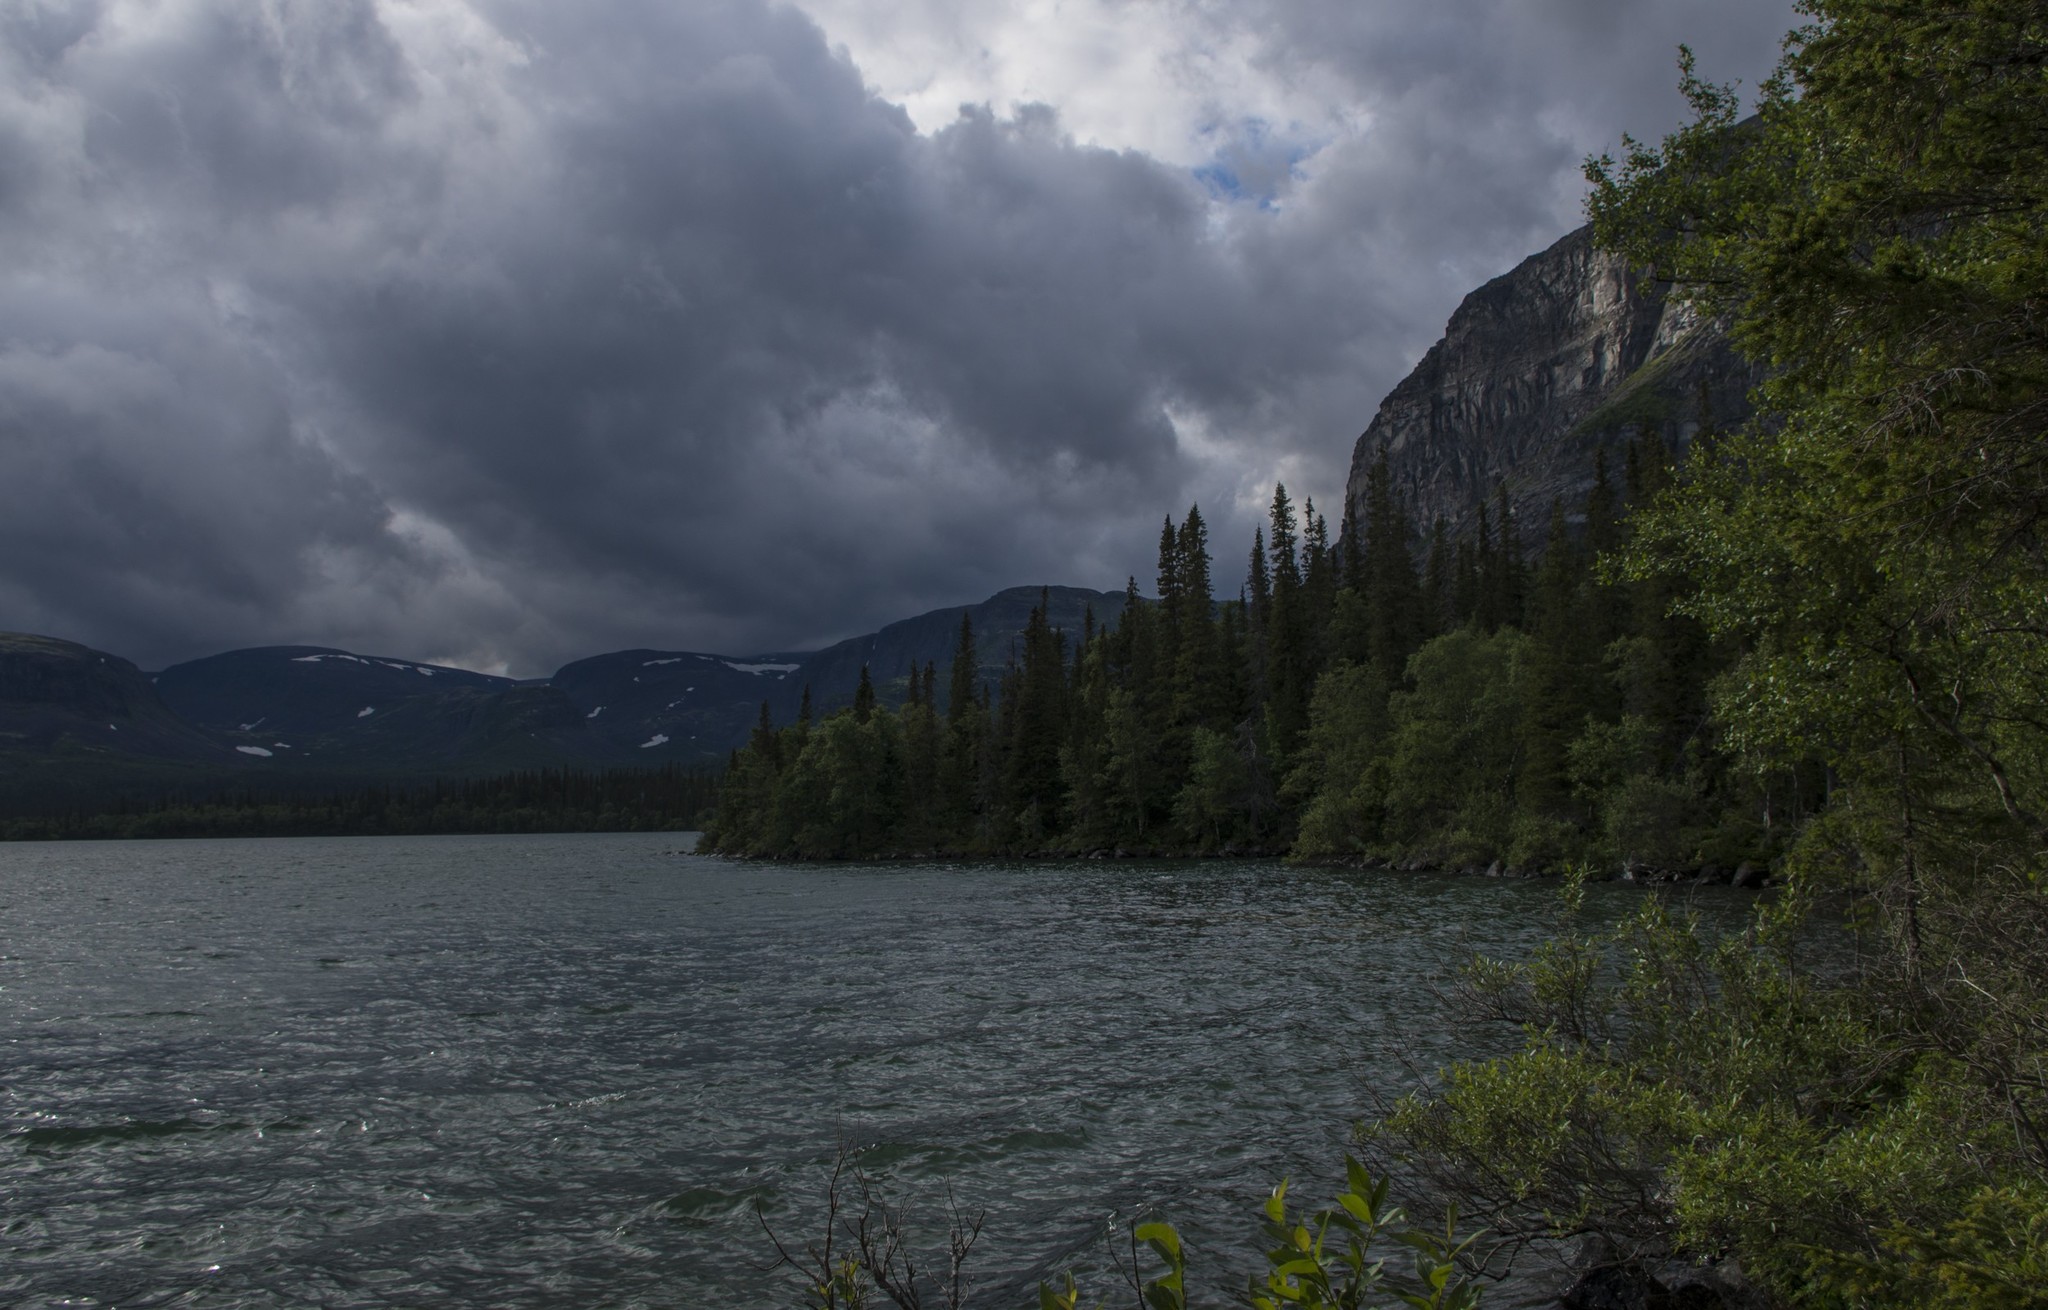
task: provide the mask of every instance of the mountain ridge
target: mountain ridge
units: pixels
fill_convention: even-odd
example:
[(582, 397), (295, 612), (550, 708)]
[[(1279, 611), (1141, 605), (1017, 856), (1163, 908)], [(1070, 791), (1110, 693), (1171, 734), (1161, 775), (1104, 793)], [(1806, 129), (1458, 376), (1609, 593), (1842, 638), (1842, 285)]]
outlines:
[(949, 667), (963, 613), (974, 618), (981, 675), (990, 683), (1000, 676), (1009, 649), (1042, 595), (1057, 625), (1078, 629), (1091, 606), (1099, 623), (1114, 623), (1124, 593), (1045, 585), (1007, 588), (980, 602), (929, 611), (816, 651), (742, 655), (646, 649), (609, 652), (569, 662), (545, 679), (516, 679), (420, 661), (304, 644), (240, 648), (173, 664), (151, 676), (122, 657), (58, 638), (0, 633), (0, 804), (76, 804), (255, 785), (301, 790), (557, 767), (715, 766), (746, 739), (765, 702), (778, 722), (794, 718), (808, 687), (819, 715), (850, 701), (866, 664), (885, 704), (901, 701), (912, 664)]

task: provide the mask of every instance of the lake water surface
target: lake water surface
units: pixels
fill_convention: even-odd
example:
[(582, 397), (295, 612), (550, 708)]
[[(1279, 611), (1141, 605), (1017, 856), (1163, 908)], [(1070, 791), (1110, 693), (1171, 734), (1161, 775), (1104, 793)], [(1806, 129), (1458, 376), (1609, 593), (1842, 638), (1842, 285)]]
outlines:
[[(1182, 1225), (1211, 1302), (1248, 1270), (1258, 1202), (1285, 1175), (1299, 1199), (1324, 1202), (1370, 1088), (1396, 1092), (1446, 1060), (1511, 1044), (1513, 1033), (1459, 1029), (1430, 991), (1471, 950), (1520, 955), (1551, 930), (1554, 886), (1471, 878), (1297, 870), (1271, 862), (786, 867), (681, 857), (675, 835), (47, 844), (0, 846), (0, 1303), (28, 1306), (791, 1306), (790, 1276), (759, 1271), (771, 1254), (754, 1207), (790, 1239), (813, 1237), (831, 1161), (847, 1139), (911, 1213), (942, 1221), (946, 1189), (987, 1224), (972, 1265), (994, 1306), (1025, 1305), (1038, 1279), (1107, 1269), (1106, 1223), (1155, 1212)], [(1639, 889), (1593, 888), (1596, 914), (1628, 913)], [(1741, 894), (1715, 891), (1708, 913), (1739, 915)]]

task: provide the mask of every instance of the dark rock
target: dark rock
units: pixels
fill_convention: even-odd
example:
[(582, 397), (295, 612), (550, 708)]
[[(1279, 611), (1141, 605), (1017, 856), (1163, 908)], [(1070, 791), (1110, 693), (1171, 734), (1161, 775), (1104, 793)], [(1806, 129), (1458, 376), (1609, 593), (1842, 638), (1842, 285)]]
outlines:
[(1620, 1264), (1598, 1266), (1583, 1273), (1561, 1297), (1559, 1303), (1563, 1310), (1654, 1310), (1661, 1310), (1651, 1299), (1663, 1290), (1646, 1272), (1633, 1265)]
[(1485, 869), (1485, 876), (1492, 878), (1499, 878), (1505, 876), (1505, 868), (1502, 861), (1496, 859)]
[(1738, 1263), (1731, 1260), (1717, 1264), (1701, 1265), (1668, 1262), (1657, 1269), (1657, 1279), (1666, 1290), (1667, 1304), (1674, 1310), (1768, 1310), (1769, 1299), (1745, 1277)]
[(1583, 1272), (1558, 1300), (1563, 1310), (1766, 1310), (1767, 1300), (1732, 1266), (1693, 1265), (1668, 1260), (1649, 1265), (1625, 1261), (1599, 1265)]
[(1703, 426), (1730, 426), (1749, 416), (1748, 394), (1763, 375), (1733, 353), (1724, 331), (1667, 300), (1655, 283), (1638, 279), (1623, 257), (1594, 250), (1590, 228), (1581, 228), (1467, 296), (1447, 324), (1445, 335), (1385, 400), (1355, 448), (1346, 493), (1355, 512), (1365, 513), (1365, 479), (1384, 446), (1394, 486), (1419, 527), (1443, 516), (1453, 536), (1473, 526), (1478, 504), (1506, 484), (1525, 543), (1540, 544), (1553, 498), (1575, 510), (1593, 483), (1595, 451), (1652, 431), (1679, 452)]
[(1750, 861), (1745, 861), (1735, 870), (1732, 880), (1734, 887), (1746, 889), (1762, 888), (1768, 879), (1768, 871), (1765, 867)]

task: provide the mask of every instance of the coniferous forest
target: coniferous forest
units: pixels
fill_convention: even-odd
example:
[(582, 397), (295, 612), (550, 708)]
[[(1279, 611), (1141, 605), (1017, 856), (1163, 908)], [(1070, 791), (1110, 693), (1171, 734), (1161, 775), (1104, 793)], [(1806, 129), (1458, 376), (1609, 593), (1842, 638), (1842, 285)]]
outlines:
[(1199, 507), (1160, 532), (1156, 601), (1140, 599), (1135, 579), (1118, 626), (1066, 634), (1035, 614), (999, 683), (979, 680), (973, 631), (964, 621), (952, 667), (914, 669), (895, 708), (866, 684), (852, 705), (821, 721), (762, 722), (731, 762), (705, 849), (763, 857), (852, 858), (910, 854), (1187, 854), (1291, 851), (1300, 857), (1554, 871), (1581, 862), (1648, 875), (1731, 873), (1745, 861), (1760, 865), (1824, 792), (1825, 772), (1816, 758), (1747, 771), (1726, 754), (1707, 706), (1707, 682), (1730, 662), (1697, 622), (1675, 613), (1671, 580), (1621, 578), (1613, 563), (1630, 536), (1630, 507), (1652, 500), (1673, 479), (1671, 455), (1654, 436), (1617, 444), (1613, 470), (1603, 452), (1584, 504), (1552, 506), (1540, 533), (1524, 533), (1504, 488), (1467, 536), (1452, 539), (1440, 521), (1419, 532), (1391, 491), (1384, 457), (1370, 472), (1361, 515), (1348, 513), (1334, 542), (1324, 517), (1277, 488), (1234, 595), (1218, 604), (1211, 551)]
[(716, 774), (678, 766), (651, 769), (535, 769), (482, 778), (318, 788), (302, 791), (241, 789), (107, 805), (88, 811), (53, 811), (0, 818), (0, 840), (118, 839), (135, 838), (433, 835), (441, 834), (672, 831), (690, 829), (716, 797)]

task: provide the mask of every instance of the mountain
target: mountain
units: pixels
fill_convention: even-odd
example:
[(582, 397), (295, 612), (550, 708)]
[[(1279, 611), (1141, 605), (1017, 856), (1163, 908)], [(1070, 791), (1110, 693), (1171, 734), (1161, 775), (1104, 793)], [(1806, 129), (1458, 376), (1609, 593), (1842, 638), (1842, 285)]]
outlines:
[(81, 796), (131, 788), (148, 789), (234, 767), (238, 757), (227, 745), (178, 717), (162, 700), (147, 676), (126, 659), (70, 642), (41, 636), (0, 632), (0, 777), (11, 797), (43, 804), (66, 804)]
[(939, 674), (942, 703), (963, 614), (973, 621), (981, 679), (991, 683), (1000, 678), (1035, 606), (1044, 596), (1052, 624), (1078, 636), (1091, 607), (1099, 625), (1114, 624), (1125, 603), (1124, 594), (1067, 587), (1018, 587), (1005, 590), (978, 604), (934, 610), (815, 652), (733, 656), (681, 651), (634, 650), (597, 656), (566, 665), (548, 681), (573, 703), (609, 763), (638, 764), (683, 761), (719, 762), (748, 736), (765, 701), (776, 723), (793, 722), (808, 689), (815, 714), (823, 715), (852, 701), (864, 665), (884, 705), (902, 702), (911, 668), (931, 664)]
[(850, 639), (809, 656), (781, 682), (780, 695), (770, 699), (780, 722), (794, 715), (804, 687), (810, 686), (815, 710), (822, 713), (852, 701), (864, 664), (883, 703), (901, 703), (912, 667), (932, 665), (938, 677), (942, 708), (963, 615), (971, 620), (981, 681), (992, 684), (1001, 678), (1028, 623), (1030, 613), (1044, 598), (1050, 625), (1069, 634), (1069, 650), (1078, 641), (1091, 610), (1097, 627), (1114, 627), (1126, 603), (1125, 593), (1056, 586), (1022, 586), (1004, 589), (980, 604), (939, 609), (885, 626), (875, 633)]
[(779, 699), (781, 683), (802, 666), (803, 655), (765, 655), (738, 657), (684, 651), (634, 650), (596, 656), (565, 665), (548, 681), (571, 705), (585, 730), (608, 761), (621, 764), (685, 762), (722, 763), (728, 752), (743, 741), (756, 721), (762, 699)]
[(1723, 329), (1668, 300), (1658, 285), (1635, 274), (1621, 257), (1595, 250), (1590, 227), (1583, 227), (1468, 295), (1451, 317), (1443, 337), (1387, 396), (1354, 448), (1346, 494), (1356, 514), (1364, 515), (1367, 474), (1384, 448), (1393, 483), (1419, 529), (1442, 516), (1454, 535), (1474, 524), (1477, 506), (1505, 483), (1525, 541), (1541, 540), (1553, 498), (1575, 515), (1593, 483), (1595, 452), (1606, 448), (1618, 480), (1622, 449), (1633, 435), (1654, 431), (1677, 453), (1705, 426), (1734, 426), (1752, 413), (1748, 395), (1764, 375), (1734, 352)]
[(571, 704), (553, 688), (442, 666), (321, 647), (287, 646), (237, 650), (172, 666), (157, 674), (154, 687), (171, 711), (230, 745), (253, 770), (402, 777), (596, 762)]
[(409, 704), (445, 698), (450, 691), (497, 692), (514, 686), (514, 680), (447, 667), (358, 654), (326, 647), (284, 646), (236, 650), (168, 667), (155, 677), (156, 690), (172, 710), (193, 724), (217, 731), (269, 736), (286, 735), (311, 738), (361, 726), (381, 713), (388, 716)]
[(300, 791), (549, 767), (717, 766), (745, 739), (766, 700), (779, 723), (794, 719), (806, 687), (819, 714), (851, 701), (865, 662), (884, 702), (901, 702), (912, 664), (949, 671), (963, 613), (974, 621), (980, 674), (988, 683), (1000, 678), (1032, 609), (1045, 595), (1054, 625), (1078, 634), (1091, 607), (1098, 623), (1113, 623), (1125, 604), (1123, 593), (1019, 586), (974, 605), (935, 610), (819, 651), (740, 656), (685, 651), (631, 650), (574, 661), (546, 679), (519, 681), (435, 664), (308, 645), (239, 649), (170, 666), (152, 677), (117, 656), (48, 637), (0, 633), (0, 806), (102, 805), (251, 786)]

